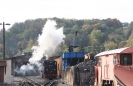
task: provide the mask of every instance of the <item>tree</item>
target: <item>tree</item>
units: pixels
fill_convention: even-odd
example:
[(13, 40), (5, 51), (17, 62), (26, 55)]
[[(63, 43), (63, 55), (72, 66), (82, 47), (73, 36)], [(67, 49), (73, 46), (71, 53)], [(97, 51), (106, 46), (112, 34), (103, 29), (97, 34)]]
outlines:
[(129, 24), (129, 28), (133, 30), (133, 21)]
[(0, 53), (0, 60), (3, 59), (3, 53)]
[(118, 45), (118, 48), (123, 48), (127, 43), (125, 41), (121, 41)]
[(108, 41), (104, 43), (105, 50), (111, 50), (116, 48), (117, 44), (116, 44), (113, 42)]
[(0, 52), (4, 51), (3, 50), (3, 44), (0, 44)]
[[(74, 19), (66, 19), (62, 18), (62, 19), (54, 17), (55, 18), (49, 18), (56, 21), (57, 23), (57, 28), (62, 27), (64, 28), (64, 33), (66, 36), (65, 41), (65, 45), (68, 46), (72, 45), (73, 39), (76, 30), (77, 32), (78, 30), (77, 41), (77, 45), (81, 46), (80, 49), (88, 46), (90, 46), (92, 47), (88, 49), (89, 51), (93, 50), (99, 52), (101, 44), (102, 45), (108, 45), (106, 48), (110, 49), (109, 45), (112, 46), (114, 46), (111, 48), (117, 48), (125, 46), (132, 46), (132, 40), (133, 36), (131, 35), (133, 28), (133, 22), (130, 23), (128, 27), (123, 27), (121, 26), (121, 22), (117, 19), (110, 19), (112, 18), (100, 20), (101, 19), (91, 19), (93, 20), (86, 19), (82, 20)], [(31, 46), (36, 45), (38, 44), (37, 40), (38, 34), (40, 34), (42, 33), (42, 29), (47, 20), (47, 18), (43, 19), (39, 18), (41, 19), (30, 19), (20, 23), (16, 23), (5, 33), (6, 37), (6, 54), (10, 54), (7, 56), (12, 56), (10, 52), (14, 52), (14, 55), (21, 55), (17, 53), (19, 53), (25, 50), (28, 51), (30, 50)], [(2, 52), (3, 36), (3, 32), (4, 31), (0, 30), (0, 52)], [(66, 46), (63, 46), (61, 52), (65, 52), (67, 49), (68, 48), (63, 48)], [(74, 50), (76, 51), (80, 50), (77, 48)], [(32, 39), (32, 43), (31, 41)], [(107, 40), (107, 44), (106, 42)]]
[(33, 48), (34, 43), (32, 39), (30, 39), (26, 48), (24, 51), (28, 52), (31, 51), (32, 46)]
[(126, 45), (127, 47), (132, 46), (133, 46), (133, 30), (132, 32), (127, 41), (126, 40)]
[(97, 39), (92, 39), (91, 42), (91, 50), (96, 52), (97, 53), (99, 49), (98, 45), (99, 47), (100, 45), (100, 44)]
[[(99, 43), (103, 42), (101, 41), (103, 37), (104, 34), (100, 31), (102, 30), (93, 30), (90, 35), (90, 41), (94, 40), (92, 39), (97, 39)], [(92, 41), (91, 44), (93, 43)]]

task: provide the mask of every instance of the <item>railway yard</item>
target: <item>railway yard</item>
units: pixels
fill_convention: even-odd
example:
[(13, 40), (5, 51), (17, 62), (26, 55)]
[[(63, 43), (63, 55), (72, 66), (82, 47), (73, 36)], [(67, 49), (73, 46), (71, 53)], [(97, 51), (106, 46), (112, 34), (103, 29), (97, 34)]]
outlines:
[[(49, 59), (45, 59), (45, 58), (42, 59), (38, 62), (42, 65), (40, 66), (36, 64), (29, 64), (28, 61), (32, 54), (26, 54), (22, 56), (15, 57), (0, 61), (0, 86), (133, 86), (133, 81), (132, 83), (133, 77), (133, 69), (132, 71), (133, 65), (133, 47), (128, 47), (111, 50), (106, 51), (99, 53), (96, 55), (93, 54), (93, 52), (87, 53), (89, 52), (71, 52), (74, 50), (69, 47), (70, 52), (63, 52), (61, 56), (57, 56), (49, 57)], [(124, 77), (128, 77), (128, 81), (126, 78)], [(24, 65), (27, 64), (26, 66)]]
[[(70, 86), (66, 84), (64, 84), (60, 81), (62, 80), (58, 78), (58, 79), (51, 80), (42, 78), (39, 76), (28, 76), (24, 77), (16, 77), (14, 78), (14, 82), (15, 86)], [(3, 86), (5, 86), (4, 84)]]
[[(11, 63), (11, 60), (3, 61), (1, 61), (1, 65), (5, 66), (6, 64), (5, 65), (6, 61), (8, 65), (6, 71), (1, 67), (0, 71), (3, 71), (3, 81), (4, 82), (0, 83), (0, 86), (132, 86), (133, 84), (132, 80), (133, 80), (132, 72), (133, 74), (132, 65), (132, 53), (133, 47), (126, 47), (128, 48), (123, 48), (102, 52), (96, 55), (96, 57), (98, 60), (94, 59), (94, 55), (93, 53), (85, 54), (83, 58), (83, 62), (81, 61), (80, 63), (76, 63), (77, 59), (71, 59), (67, 58), (67, 55), (70, 54), (74, 56), (72, 57), (76, 57), (74, 55), (78, 56), (79, 53), (63, 53), (64, 57), (58, 57), (46, 60), (43, 61), (43, 70), (40, 75), (34, 75), (33, 71), (31, 71), (27, 73), (25, 71), (25, 75), (18, 75), (16, 72), (13, 77), (12, 73), (13, 72), (9, 70), (9, 63)], [(128, 81), (123, 77), (127, 77), (128, 75)], [(32, 74), (33, 75), (26, 75), (28, 74)], [(64, 63), (69, 63), (69, 65), (67, 64)], [(17, 62), (16, 65), (17, 66), (18, 66)], [(37, 72), (35, 69), (33, 70)], [(83, 52), (82, 55), (80, 56), (83, 56)], [(124, 60), (124, 64), (123, 62)]]

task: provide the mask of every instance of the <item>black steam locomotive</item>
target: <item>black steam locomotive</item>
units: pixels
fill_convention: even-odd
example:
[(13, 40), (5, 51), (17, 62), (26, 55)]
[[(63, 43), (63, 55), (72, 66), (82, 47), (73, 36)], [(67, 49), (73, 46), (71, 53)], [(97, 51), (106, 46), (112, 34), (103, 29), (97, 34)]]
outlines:
[[(79, 86), (94, 86), (95, 76), (95, 68), (96, 60), (94, 59), (94, 55), (90, 53), (90, 54), (85, 55), (84, 60), (84, 61), (77, 64), (76, 65), (67, 67), (66, 69), (61, 71), (60, 73), (61, 73), (62, 82), (68, 84), (72, 86), (74, 85)], [(57, 78), (59, 69), (57, 68), (59, 66), (58, 62), (52, 59), (47, 60), (43, 61), (44, 69), (42, 75), (43, 73), (43, 78), (52, 79)], [(58, 71), (56, 70), (58, 69)]]
[(45, 60), (43, 64), (44, 65), (44, 69), (42, 75), (43, 78), (52, 79), (56, 78), (57, 76), (57, 62), (55, 60), (49, 59), (51, 60)]

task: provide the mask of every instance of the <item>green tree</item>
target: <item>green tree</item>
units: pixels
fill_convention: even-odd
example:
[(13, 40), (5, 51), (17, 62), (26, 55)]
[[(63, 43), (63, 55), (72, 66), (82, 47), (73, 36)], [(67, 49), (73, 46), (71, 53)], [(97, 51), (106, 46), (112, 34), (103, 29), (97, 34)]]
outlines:
[(95, 39), (97, 39), (99, 43), (101, 43), (103, 38), (103, 34), (104, 35), (101, 31), (102, 30), (93, 30), (90, 35), (90, 40), (92, 45), (93, 44), (92, 40)]
[(26, 48), (24, 51), (27, 52), (31, 51), (32, 46), (33, 48), (34, 43), (32, 39), (30, 39)]
[(126, 41), (122, 41), (118, 44), (118, 48), (122, 48), (127, 44)]
[(117, 44), (116, 44), (113, 42), (108, 41), (104, 43), (105, 50), (111, 50), (116, 48)]
[(127, 47), (132, 46), (133, 46), (133, 30), (132, 32), (127, 41), (126, 40), (126, 45)]
[(3, 53), (0, 53), (0, 60), (3, 59)]

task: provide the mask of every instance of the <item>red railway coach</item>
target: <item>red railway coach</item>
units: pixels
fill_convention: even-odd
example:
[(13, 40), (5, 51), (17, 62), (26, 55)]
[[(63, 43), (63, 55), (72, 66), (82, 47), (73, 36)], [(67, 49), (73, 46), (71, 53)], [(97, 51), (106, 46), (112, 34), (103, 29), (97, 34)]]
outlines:
[(97, 65), (95, 67), (96, 72), (94, 73), (96, 73), (95, 76), (96, 74), (95, 81), (96, 81), (95, 86), (133, 86), (133, 47), (125, 47), (127, 48), (123, 48), (111, 50), (103, 52), (100, 53), (95, 56), (97, 59)]

